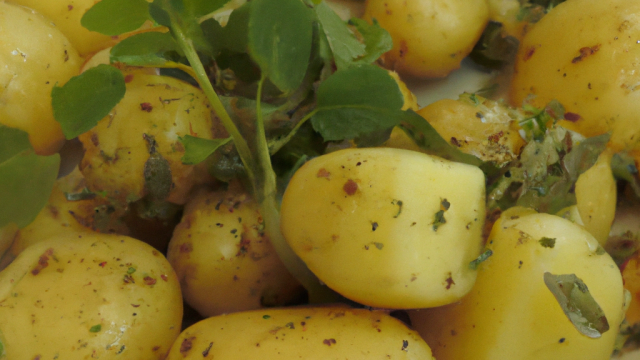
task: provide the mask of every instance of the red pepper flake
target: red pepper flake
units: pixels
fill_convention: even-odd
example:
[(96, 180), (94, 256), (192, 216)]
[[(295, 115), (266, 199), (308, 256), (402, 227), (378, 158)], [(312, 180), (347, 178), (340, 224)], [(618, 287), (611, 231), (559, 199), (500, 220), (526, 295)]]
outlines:
[(237, 246), (239, 247), (238, 251), (236, 255), (236, 256), (240, 256), (247, 253), (249, 251), (251, 240), (246, 238), (243, 236)]
[(99, 263), (99, 266), (103, 268), (104, 268), (107, 263), (106, 261)]
[(488, 139), (490, 143), (498, 143), (499, 141), (504, 135), (503, 131), (500, 131), (500, 132), (490, 135)]
[(332, 344), (336, 344), (336, 340), (332, 338), (330, 339), (325, 339), (323, 340), (323, 344), (328, 345), (326, 346), (331, 346)]
[(330, 176), (331, 176), (330, 172), (328, 172), (325, 168), (321, 168), (318, 172), (316, 176), (319, 178), (325, 178), (328, 180), (330, 180)]
[(450, 273), (448, 273), (448, 276), (446, 280), (445, 279), (446, 284), (445, 288), (448, 290), (450, 289), (452, 285), (455, 285), (455, 283), (453, 279), (452, 278), (452, 274)]
[(190, 243), (184, 243), (180, 245), (180, 249), (179, 249), (181, 253), (189, 253), (193, 251), (193, 245)]
[(41, 359), (41, 355), (37, 355), (36, 358), (35, 356), (33, 360), (40, 360)]
[(452, 145), (453, 145), (457, 147), (461, 147), (461, 145), (459, 141), (455, 137), (451, 137), (450, 141)]
[(528, 61), (534, 54), (536, 50), (536, 48), (535, 46), (531, 46), (525, 53), (523, 57), (523, 61)]
[(162, 346), (154, 346), (152, 349), (153, 353), (154, 352), (158, 351), (161, 347)]
[(138, 304), (131, 304), (132, 307), (137, 308), (141, 306)]
[(157, 281), (153, 278), (149, 276), (145, 276), (143, 279), (146, 285), (152, 286), (150, 285), (155, 285)]
[(31, 272), (34, 276), (39, 274), (40, 272), (41, 271), (49, 265), (48, 262), (50, 256), (52, 256), (54, 251), (53, 248), (49, 248), (39, 257), (38, 264), (33, 268)]
[(356, 182), (354, 180), (350, 179), (344, 184), (343, 189), (347, 195), (351, 196), (355, 194), (358, 188), (358, 186)]
[(151, 112), (153, 109), (153, 105), (152, 107), (151, 103), (145, 102), (140, 104), (140, 107), (142, 111)]
[(399, 50), (399, 57), (402, 58), (407, 54), (409, 49), (407, 44), (405, 41), (401, 41), (400, 43)]
[(74, 8), (73, 5), (69, 4), (71, 5), (68, 5), (68, 11), (74, 10), (72, 9)]
[(164, 274), (161, 274), (160, 276), (163, 281), (167, 282), (168, 280), (168, 276)]
[(126, 75), (124, 79), (125, 81), (125, 83), (129, 83), (133, 80), (134, 76), (133, 74), (129, 74), (127, 75)]
[(186, 357), (188, 352), (192, 349), (193, 344), (191, 343), (197, 338), (193, 337), (188, 337), (190, 338), (185, 338), (182, 342), (179, 350), (181, 354), (185, 357)]
[(207, 348), (202, 352), (202, 356), (205, 357), (207, 357), (208, 356), (211, 349), (213, 345), (213, 342), (210, 342)]
[(581, 119), (581, 116), (579, 114), (570, 112), (568, 112), (564, 114), (564, 118), (569, 121), (574, 122), (576, 122)]
[(601, 45), (597, 43), (597, 45), (590, 47), (584, 47), (579, 50), (580, 54), (580, 55), (572, 59), (572, 63), (577, 63), (583, 60), (587, 57), (594, 54), (599, 50)]

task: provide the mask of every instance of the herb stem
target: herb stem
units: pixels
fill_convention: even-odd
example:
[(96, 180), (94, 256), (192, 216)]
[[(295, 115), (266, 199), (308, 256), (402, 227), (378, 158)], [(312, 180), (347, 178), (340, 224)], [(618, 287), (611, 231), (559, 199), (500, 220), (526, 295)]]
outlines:
[(296, 125), (285, 137), (278, 140), (270, 149), (271, 154), (275, 154), (286, 144), (290, 141), (304, 124), (318, 112), (318, 109), (314, 109), (314, 110), (304, 116)]

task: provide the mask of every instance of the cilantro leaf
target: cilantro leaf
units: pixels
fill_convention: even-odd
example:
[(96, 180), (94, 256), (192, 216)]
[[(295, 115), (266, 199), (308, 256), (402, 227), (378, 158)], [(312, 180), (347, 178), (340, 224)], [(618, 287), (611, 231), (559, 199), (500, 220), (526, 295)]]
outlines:
[(113, 36), (136, 30), (142, 26), (146, 20), (150, 20), (149, 11), (149, 4), (144, 0), (103, 0), (98, 2), (85, 13), (81, 20), (81, 24), (89, 30), (98, 32), (106, 35)]
[(314, 7), (316, 14), (333, 53), (336, 65), (338, 70), (345, 69), (353, 65), (354, 60), (365, 54), (365, 45), (359, 42), (344, 21), (324, 2), (322, 2)]
[(545, 271), (544, 276), (544, 283), (554, 296), (565, 314), (580, 333), (591, 338), (599, 338), (610, 328), (605, 313), (590, 293), (586, 284), (574, 274), (569, 274), (555, 275)]
[(21, 229), (32, 222), (47, 202), (58, 173), (60, 161), (60, 156), (56, 154), (51, 156), (39, 156), (35, 154), (28, 140), (27, 134), (23, 131), (0, 125), (0, 198), (5, 206), (0, 207), (0, 228), (10, 223), (16, 223)]
[(385, 29), (381, 27), (376, 19), (373, 19), (373, 24), (370, 24), (364, 20), (359, 18), (353, 18), (348, 22), (355, 26), (359, 33), (362, 35), (365, 46), (365, 55), (357, 59), (357, 62), (361, 64), (370, 64), (374, 62), (383, 54), (391, 50), (393, 46), (393, 42), (390, 34)]
[(163, 66), (169, 61), (165, 55), (168, 52), (180, 52), (179, 47), (173, 38), (170, 33), (152, 32), (137, 34), (121, 41), (111, 49), (110, 56), (111, 63), (121, 62), (133, 66)]
[(231, 141), (231, 138), (221, 139), (214, 139), (212, 140), (195, 137), (188, 135), (178, 138), (185, 148), (185, 154), (181, 159), (183, 164), (194, 165), (203, 161), (216, 151), (219, 147), (224, 145)]
[(102, 64), (92, 68), (77, 76), (72, 78), (62, 87), (54, 86), (51, 93), (53, 110), (55, 118), (61, 125), (64, 134), (67, 139), (71, 139), (91, 129), (115, 107), (124, 96), (126, 90), (124, 77), (120, 70), (108, 65)]
[(311, 119), (314, 129), (321, 134), (326, 141), (353, 139), (377, 131), (388, 129), (399, 123), (405, 116), (405, 112), (400, 110), (403, 104), (403, 98), (396, 82), (386, 71), (376, 66), (367, 65), (338, 71), (319, 86), (317, 93), (317, 106), (315, 115)]
[(264, 75), (270, 79), (280, 90), (286, 93), (293, 91), (301, 84), (306, 72), (312, 48), (313, 26), (314, 18), (312, 10), (307, 7), (299, 0), (254, 0), (250, 8), (250, 16), (248, 37), (249, 51), (251, 56), (261, 69)]

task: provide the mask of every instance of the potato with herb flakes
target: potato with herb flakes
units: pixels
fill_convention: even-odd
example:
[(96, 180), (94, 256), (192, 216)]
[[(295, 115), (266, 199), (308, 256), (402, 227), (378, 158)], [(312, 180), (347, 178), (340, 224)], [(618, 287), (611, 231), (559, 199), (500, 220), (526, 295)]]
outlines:
[(127, 91), (124, 98), (96, 127), (80, 136), (85, 152), (80, 168), (91, 191), (106, 193), (107, 197), (121, 204), (128, 204), (146, 196), (152, 200), (183, 204), (187, 201), (191, 189), (196, 185), (211, 180), (204, 164), (184, 165), (181, 160), (186, 151), (179, 138), (189, 135), (207, 139), (214, 138), (212, 117), (207, 100), (201, 90), (174, 78), (147, 74), (143, 71), (126, 70), (125, 77)]
[(554, 98), (564, 105), (567, 111), (566, 119), (573, 121), (576, 130), (588, 137), (612, 131), (611, 144), (615, 150), (628, 149), (640, 149), (640, 127), (637, 120), (640, 115), (640, 104), (637, 93), (640, 76), (637, 67), (640, 56), (640, 47), (637, 42), (640, 38), (640, 3), (636, 1), (620, 0), (605, 1), (595, 0), (573, 0), (560, 3), (531, 28), (522, 41), (515, 66), (515, 73), (511, 86), (511, 102), (518, 106), (526, 99), (535, 106), (542, 106)]
[(403, 75), (418, 77), (443, 77), (460, 66), (462, 59), (468, 55), (481, 35), (489, 17), (489, 12), (486, 0), (416, 0), (412, 1), (400, 0), (366, 0), (364, 18), (370, 22), (374, 19), (391, 34), (393, 41), (393, 49), (382, 56), (385, 67), (397, 71)]
[(624, 317), (625, 299), (620, 271), (609, 255), (599, 246), (598, 241), (583, 228), (557, 216), (535, 212), (530, 209), (516, 207), (505, 211), (494, 225), (487, 244), (487, 249), (492, 251), (492, 255), (479, 265), (477, 281), (470, 293), (457, 303), (438, 308), (411, 311), (410, 316), (413, 326), (431, 346), (437, 360), (483, 360), (504, 359), (535, 360), (609, 359), (614, 347), (619, 327)]
[(256, 309), (266, 306), (283, 306), (299, 298), (303, 290), (296, 280), (291, 276), (279, 258), (268, 237), (264, 234), (262, 221), (257, 204), (250, 196), (238, 189), (226, 191), (209, 192), (204, 190), (197, 193), (186, 206), (181, 223), (176, 227), (170, 243), (167, 255), (180, 280), (185, 301), (202, 315), (207, 317), (226, 313)]
[(381, 311), (374, 311), (363, 309), (354, 309), (344, 306), (331, 305), (323, 307), (306, 307), (257, 310), (213, 317), (201, 321), (183, 331), (173, 345), (167, 360), (216, 359), (279, 359), (283, 360), (304, 359), (309, 360), (362, 359), (434, 360), (429, 347), (416, 332), (407, 328), (405, 324)]
[(51, 103), (51, 91), (54, 85), (63, 85), (73, 76), (78, 74), (82, 61), (77, 52), (61, 32), (41, 15), (21, 6), (0, 2), (0, 64), (0, 124), (20, 129), (28, 133), (30, 142), (38, 154), (49, 155), (58, 151), (65, 140), (60, 126), (54, 119)]
[(301, 167), (292, 178), (284, 194), (281, 211), (281, 227), (283, 235), (294, 251), (325, 284), (345, 297), (369, 306), (388, 308), (413, 308), (438, 306), (457, 301), (469, 291), (475, 282), (476, 271), (467, 266), (480, 254), (483, 241), (481, 234), (485, 217), (485, 177), (478, 168), (413, 151), (385, 148), (341, 150), (313, 159)]
[(84, 234), (80, 236), (62, 236), (38, 243), (28, 248), (8, 267), (0, 273), (0, 340), (6, 359), (24, 360), (41, 359), (118, 359), (157, 360), (164, 359), (171, 344), (180, 333), (182, 314), (182, 301), (177, 277), (163, 255), (148, 245), (129, 237), (101, 234)]

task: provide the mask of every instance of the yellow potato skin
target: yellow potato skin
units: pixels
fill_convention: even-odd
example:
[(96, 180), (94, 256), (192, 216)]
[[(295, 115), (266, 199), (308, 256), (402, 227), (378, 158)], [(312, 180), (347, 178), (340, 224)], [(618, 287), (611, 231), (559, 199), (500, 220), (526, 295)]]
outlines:
[(64, 142), (64, 138), (60, 125), (55, 121), (51, 104), (51, 91), (54, 85), (63, 85), (73, 76), (78, 74), (82, 61), (77, 52), (60, 31), (41, 15), (22, 7), (0, 1), (0, 63), (0, 124), (20, 129), (28, 133), (31, 144), (39, 155), (49, 155), (57, 152)]
[(640, 103), (636, 92), (640, 77), (637, 66), (640, 61), (640, 46), (636, 43), (640, 37), (640, 20), (637, 16), (640, 11), (640, 3), (636, 1), (620, 0), (605, 1), (593, 0), (571, 0), (558, 5), (529, 31), (522, 41), (515, 66), (515, 72), (511, 86), (511, 102), (518, 107), (529, 94), (537, 96), (531, 102), (540, 108), (554, 98), (564, 105), (567, 111), (579, 115), (580, 119), (575, 124), (578, 131), (588, 137), (612, 131), (611, 143), (615, 150), (639, 148), (640, 130), (637, 119), (640, 115)]
[(5, 358), (14, 360), (51, 359), (115, 359), (158, 360), (164, 358), (171, 344), (179, 334), (182, 316), (182, 301), (177, 277), (164, 257), (152, 247), (137, 240), (122, 236), (98, 234), (55, 238), (29, 247), (8, 267), (0, 273), (0, 335), (4, 346)]
[(69, 40), (82, 56), (86, 55), (112, 45), (116, 42), (112, 37), (88, 30), (81, 25), (81, 19), (85, 12), (100, 0), (48, 0), (44, 1), (40, 0), (10, 0), (9, 2), (15, 3), (35, 10), (49, 18), (55, 25)]
[(607, 150), (598, 157), (597, 162), (588, 170), (579, 176), (578, 180), (575, 185), (575, 191), (577, 203), (576, 205), (584, 227), (595, 237), (603, 247), (607, 242), (616, 211), (617, 186), (611, 170), (611, 161), (613, 153)]
[(168, 249), (168, 259), (179, 277), (185, 301), (202, 315), (206, 317), (233, 312), (258, 309), (264, 306), (282, 306), (293, 300), (302, 290), (299, 284), (288, 272), (276, 253), (269, 239), (262, 230), (263, 226), (258, 206), (252, 198), (242, 191), (215, 192), (201, 191), (186, 205), (181, 223), (176, 227)]
[(146, 134), (152, 136), (157, 144), (155, 149), (170, 165), (172, 181), (171, 190), (166, 200), (176, 204), (185, 204), (192, 187), (211, 180), (203, 163), (196, 165), (184, 165), (181, 159), (185, 152), (184, 147), (178, 138), (188, 135), (209, 139), (214, 138), (211, 113), (203, 93), (198, 89), (177, 79), (163, 76), (150, 75), (142, 71), (128, 70), (124, 72), (127, 90), (125, 97), (114, 109), (91, 130), (79, 137), (86, 152), (79, 166), (91, 191), (106, 191), (109, 198), (123, 204), (135, 201), (146, 195), (144, 172), (145, 164), (150, 156), (149, 143), (145, 138)]
[(317, 360), (362, 359), (434, 360), (428, 345), (422, 340), (416, 332), (409, 329), (401, 322), (383, 312), (360, 309), (352, 309), (342, 306), (329, 306), (313, 308), (298, 308), (266, 309), (218, 316), (206, 319), (186, 329), (175, 342), (166, 360), (216, 359), (237, 360), (254, 359), (270, 359), (291, 360), (296, 359)]
[[(331, 288), (347, 298), (370, 306), (389, 308), (412, 308), (438, 306), (456, 301), (470, 290), (475, 280), (476, 272), (467, 265), (480, 254), (483, 242), (481, 234), (485, 213), (484, 176), (478, 168), (448, 161), (413, 151), (385, 148), (368, 148), (337, 151), (311, 160), (299, 169), (291, 180), (283, 197), (281, 212), (281, 227), (284, 237), (296, 253), (319, 278)], [(436, 213), (443, 211), (446, 223), (435, 227)]]
[(476, 42), (480, 37), (489, 17), (489, 11), (486, 0), (366, 0), (364, 18), (371, 22), (375, 18), (382, 27), (389, 32), (393, 40), (393, 49), (383, 55), (385, 66), (404, 75), (419, 77), (443, 77), (460, 66), (462, 59), (469, 54)]
[[(609, 359), (614, 347), (618, 328), (624, 317), (622, 280), (619, 269), (608, 254), (597, 255), (598, 241), (583, 228), (557, 216), (537, 213), (533, 210), (522, 208), (511, 208), (503, 213), (500, 219), (494, 225), (487, 244), (494, 254), (479, 266), (476, 284), (470, 293), (458, 303), (439, 308), (411, 311), (410, 316), (414, 327), (431, 346), (437, 360), (517, 359), (522, 360), (558, 360)], [(558, 303), (543, 281), (544, 272), (555, 274), (576, 274), (588, 287), (590, 292), (607, 316), (611, 328), (598, 339), (591, 339), (579, 333), (566, 316)], [(543, 237), (556, 238), (555, 247), (546, 249), (538, 241)]]

